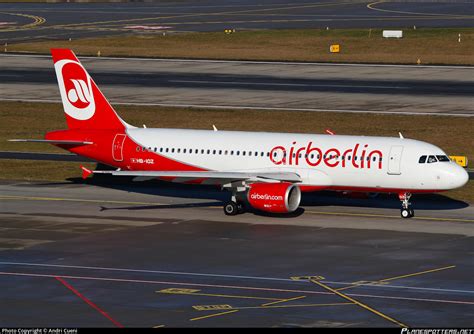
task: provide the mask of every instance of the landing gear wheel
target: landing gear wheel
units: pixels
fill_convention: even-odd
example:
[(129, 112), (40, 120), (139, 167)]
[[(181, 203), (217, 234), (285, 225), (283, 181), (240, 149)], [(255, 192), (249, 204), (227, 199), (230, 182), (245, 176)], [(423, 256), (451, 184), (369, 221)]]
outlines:
[(410, 210), (406, 209), (401, 209), (401, 217), (404, 218), (409, 218), (411, 217), (411, 213)]
[(231, 202), (226, 203), (223, 208), (224, 209), (224, 213), (229, 216), (233, 216), (238, 214), (239, 213), (239, 209), (237, 204), (236, 203), (231, 201)]
[(409, 200), (411, 196), (411, 194), (407, 192), (405, 193), (399, 193), (399, 198), (401, 201), (402, 202), (401, 215), (402, 218), (409, 218), (414, 217), (414, 210), (411, 208)]

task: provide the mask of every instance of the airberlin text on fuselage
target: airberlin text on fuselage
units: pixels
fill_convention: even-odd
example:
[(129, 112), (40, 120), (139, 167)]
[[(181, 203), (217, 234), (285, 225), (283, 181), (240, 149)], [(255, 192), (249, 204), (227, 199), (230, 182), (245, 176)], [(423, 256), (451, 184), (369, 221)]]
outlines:
[(379, 169), (382, 169), (382, 159), (383, 153), (379, 150), (368, 150), (368, 144), (363, 145), (357, 144), (352, 148), (342, 151), (336, 148), (329, 148), (324, 153), (322, 148), (313, 147), (313, 142), (308, 142), (308, 144), (300, 147), (296, 147), (297, 142), (293, 142), (289, 150), (283, 146), (274, 146), (270, 152), (270, 160), (276, 165), (300, 165), (303, 160), (310, 166), (313, 167), (323, 164), (331, 168), (339, 166), (343, 167), (366, 168), (370, 168), (377, 165)]

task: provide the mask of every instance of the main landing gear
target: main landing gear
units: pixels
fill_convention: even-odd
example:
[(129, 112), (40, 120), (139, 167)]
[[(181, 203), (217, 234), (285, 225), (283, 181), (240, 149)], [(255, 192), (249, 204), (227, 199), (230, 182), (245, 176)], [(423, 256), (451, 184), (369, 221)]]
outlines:
[(245, 211), (244, 199), (245, 197), (245, 188), (237, 188), (237, 187), (234, 189), (232, 189), (232, 194), (231, 199), (230, 201), (225, 203), (223, 208), (224, 210), (225, 215), (232, 216), (233, 216), (244, 213)]
[(229, 201), (224, 206), (224, 213), (229, 216), (233, 216), (239, 214), (244, 213), (245, 211), (243, 204), (239, 202)]
[(399, 193), (399, 198), (401, 201), (402, 202), (401, 215), (402, 218), (409, 218), (414, 217), (414, 211), (411, 207), (411, 202), (410, 204), (409, 200), (411, 197), (411, 193), (407, 193), (409, 192), (405, 193)]

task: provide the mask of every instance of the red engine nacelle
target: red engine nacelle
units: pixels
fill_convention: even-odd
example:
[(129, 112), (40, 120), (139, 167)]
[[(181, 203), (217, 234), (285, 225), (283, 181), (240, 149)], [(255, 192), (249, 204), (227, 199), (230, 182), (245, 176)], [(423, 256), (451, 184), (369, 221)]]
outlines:
[(287, 182), (283, 183), (252, 183), (247, 194), (247, 200), (252, 207), (259, 210), (274, 213), (286, 213), (295, 211), (299, 206), (301, 198), (301, 192), (298, 186)]

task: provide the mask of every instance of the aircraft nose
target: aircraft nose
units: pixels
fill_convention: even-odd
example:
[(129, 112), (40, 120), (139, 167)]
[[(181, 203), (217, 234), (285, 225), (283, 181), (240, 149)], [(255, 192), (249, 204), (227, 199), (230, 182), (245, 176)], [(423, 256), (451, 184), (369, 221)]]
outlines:
[(467, 171), (463, 168), (459, 166), (460, 171), (456, 173), (456, 178), (455, 183), (457, 183), (457, 186), (455, 187), (461, 187), (465, 185), (469, 180), (469, 175)]
[(438, 174), (437, 178), (441, 183), (438, 184), (443, 187), (443, 189), (447, 190), (459, 188), (463, 186), (467, 183), (469, 179), (469, 175), (464, 168), (454, 163), (449, 163), (442, 165), (442, 169), (438, 170)]

